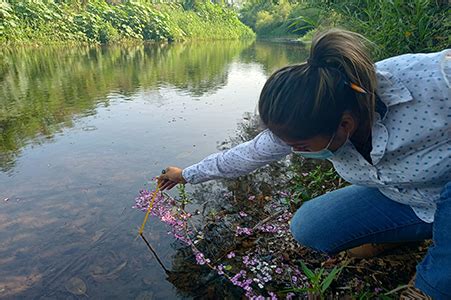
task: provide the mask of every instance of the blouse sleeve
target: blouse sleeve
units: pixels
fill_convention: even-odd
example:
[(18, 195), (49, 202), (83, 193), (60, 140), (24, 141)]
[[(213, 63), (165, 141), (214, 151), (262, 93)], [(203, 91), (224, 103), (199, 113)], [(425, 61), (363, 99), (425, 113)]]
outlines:
[(183, 170), (182, 175), (187, 182), (194, 184), (214, 179), (225, 178), (234, 178), (249, 173), (254, 170), (271, 162), (281, 159), (291, 152), (291, 147), (289, 146), (267, 129), (258, 134), (254, 139), (238, 145), (230, 149), (210, 155), (198, 163), (188, 167)]

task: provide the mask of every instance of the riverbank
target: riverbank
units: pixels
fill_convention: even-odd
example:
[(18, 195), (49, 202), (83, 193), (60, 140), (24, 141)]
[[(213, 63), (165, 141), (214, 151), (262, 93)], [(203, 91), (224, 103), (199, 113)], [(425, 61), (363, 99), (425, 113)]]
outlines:
[[(422, 243), (406, 245), (373, 258), (361, 259), (348, 257), (344, 252), (331, 256), (301, 246), (293, 239), (289, 227), (289, 221), (300, 205), (312, 198), (347, 185), (335, 172), (329, 162), (306, 160), (293, 155), (286, 160), (273, 163), (239, 179), (206, 183), (194, 187), (194, 192), (188, 196), (183, 189), (175, 200), (168, 198), (171, 204), (165, 208), (173, 214), (175, 205), (181, 212), (179, 222), (169, 222), (166, 214), (161, 214), (160, 219), (177, 229), (175, 236), (179, 241), (168, 279), (184, 296), (207, 299), (248, 297), (254, 299), (397, 299), (415, 272), (415, 267), (427, 250), (427, 244)], [(258, 132), (257, 119), (248, 116), (245, 123), (241, 124), (239, 138), (234, 138), (223, 145), (225, 149), (251, 138)], [(158, 201), (154, 211), (164, 212)], [(148, 204), (145, 198), (141, 203)]]
[(208, 2), (194, 2), (190, 5), (175, 3), (162, 4), (140, 3), (128, 1), (123, 3), (112, 5), (103, 0), (81, 2), (77, 1), (66, 1), (62, 3), (34, 1), (14, 1), (0, 3), (0, 44), (7, 45), (30, 45), (66, 43), (80, 43), (85, 44), (148, 41), (216, 40), (250, 39), (255, 37), (253, 31), (238, 19), (236, 12), (225, 6)]

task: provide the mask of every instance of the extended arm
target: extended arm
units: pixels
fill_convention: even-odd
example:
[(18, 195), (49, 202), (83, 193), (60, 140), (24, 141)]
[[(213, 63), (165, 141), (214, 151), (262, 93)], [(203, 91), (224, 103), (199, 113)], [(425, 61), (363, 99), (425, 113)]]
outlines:
[(238, 145), (228, 150), (210, 155), (198, 163), (184, 169), (182, 173), (184, 179), (190, 183), (199, 183), (213, 179), (224, 178), (232, 178), (249, 173), (254, 170), (269, 163), (280, 159), (287, 155), (291, 152), (291, 147), (286, 144), (272, 133), (268, 130), (264, 130), (253, 139), (247, 142)]

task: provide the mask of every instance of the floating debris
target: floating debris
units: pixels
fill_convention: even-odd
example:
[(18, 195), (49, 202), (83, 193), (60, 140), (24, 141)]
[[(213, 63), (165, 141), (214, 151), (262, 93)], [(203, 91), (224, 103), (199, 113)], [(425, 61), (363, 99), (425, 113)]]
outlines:
[(84, 131), (93, 131), (97, 130), (97, 127), (95, 126), (86, 126), (81, 129)]
[(128, 262), (127, 260), (124, 260), (113, 252), (108, 255), (106, 255), (100, 260), (99, 264), (95, 265), (90, 268), (90, 274), (93, 279), (97, 282), (104, 282), (114, 280), (118, 278), (122, 270), (127, 266)]
[(72, 277), (65, 285), (66, 290), (70, 292), (72, 294), (80, 296), (83, 295), (87, 296), (86, 291), (87, 293), (87, 287), (85, 283), (81, 278), (77, 277)]

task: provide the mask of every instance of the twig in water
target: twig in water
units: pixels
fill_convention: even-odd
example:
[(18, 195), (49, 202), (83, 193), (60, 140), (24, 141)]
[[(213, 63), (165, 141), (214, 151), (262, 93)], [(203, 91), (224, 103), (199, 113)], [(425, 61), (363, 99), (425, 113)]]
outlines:
[(170, 274), (170, 272), (164, 265), (157, 254), (154, 250), (150, 244), (144, 236), (143, 233), (141, 233), (139, 234), (146, 244), (149, 249), (153, 254), (159, 264), (164, 270), (167, 274)]

